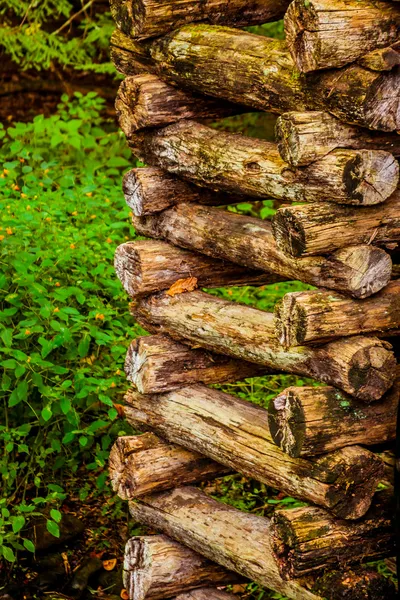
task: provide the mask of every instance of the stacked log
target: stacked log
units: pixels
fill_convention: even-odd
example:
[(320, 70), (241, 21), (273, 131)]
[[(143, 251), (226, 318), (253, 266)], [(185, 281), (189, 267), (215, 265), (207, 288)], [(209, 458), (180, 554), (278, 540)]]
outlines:
[[(396, 598), (392, 583), (361, 563), (394, 556), (395, 538), (391, 521), (393, 489), (385, 445), (395, 442), (400, 389), (395, 354), (388, 340), (400, 335), (400, 280), (390, 257), (400, 240), (399, 143), (400, 117), (400, 4), (381, 0), (111, 0), (111, 9), (118, 26), (111, 42), (111, 58), (124, 76), (116, 101), (117, 116), (131, 150), (146, 166), (132, 169), (124, 176), (123, 189), (137, 235), (148, 237), (120, 244), (115, 253), (115, 270), (131, 301), (130, 313), (149, 334), (131, 341), (124, 367), (132, 389), (125, 395), (124, 418), (139, 434), (117, 438), (110, 454), (110, 476), (114, 491), (128, 502), (133, 518), (159, 534), (132, 537), (125, 549), (124, 580), (129, 599), (236, 600), (226, 587), (253, 581), (293, 600), (376, 600)], [(277, 511), (269, 518), (239, 510), (207, 495), (216, 480), (237, 473), (308, 504)], [(265, 408), (211, 386), (267, 375), (287, 373), (314, 380), (282, 389)], [(317, 288), (285, 294), (272, 312), (226, 300), (206, 290), (237, 286), (263, 287), (297, 280)], [(277, 113), (275, 143), (211, 127), (211, 121), (250, 110)], [(272, 21), (284, 16), (286, 42), (252, 34), (237, 28)], [(253, 215), (269, 197), (279, 206), (271, 222), (238, 213), (232, 206), (249, 201)]]

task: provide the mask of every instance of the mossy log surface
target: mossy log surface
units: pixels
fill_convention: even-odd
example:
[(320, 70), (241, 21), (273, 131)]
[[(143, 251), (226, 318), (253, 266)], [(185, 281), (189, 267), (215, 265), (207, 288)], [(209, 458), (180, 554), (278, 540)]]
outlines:
[(178, 485), (199, 482), (228, 474), (229, 469), (197, 453), (163, 441), (152, 433), (146, 433), (139, 436), (124, 436), (117, 439), (111, 450), (109, 460), (109, 473), (113, 489), (123, 500), (132, 499), (147, 494), (167, 490)]
[(126, 202), (136, 216), (144, 216), (156, 213), (175, 205), (190, 202), (214, 206), (220, 206), (229, 205), (244, 201), (245, 196), (238, 196), (231, 194), (214, 192), (205, 188), (201, 188), (166, 172), (158, 168), (148, 167), (146, 168), (134, 168), (127, 172), (123, 179), (123, 189)]
[(393, 490), (389, 493), (381, 493), (377, 495), (374, 504), (362, 520), (352, 523), (334, 518), (328, 512), (316, 507), (306, 507), (275, 511), (271, 526), (274, 553), (282, 576), (289, 579), (300, 577), (322, 569), (326, 569), (353, 562), (370, 561), (393, 555), (395, 538), (392, 522), (393, 505)]
[[(339, 72), (335, 69), (317, 72), (305, 78), (298, 72), (285, 42), (229, 28), (199, 24), (185, 26), (147, 45), (136, 48), (134, 42), (119, 32), (113, 36), (111, 54), (116, 68), (130, 74), (135, 73), (140, 63), (167, 80), (174, 80), (183, 87), (264, 111), (281, 113), (289, 111), (320, 110), (328, 111), (347, 123), (355, 123), (368, 128), (386, 131), (400, 130), (400, 108), (399, 104), (400, 70), (395, 68), (388, 72), (373, 71), (356, 64), (349, 65)], [(130, 53), (132, 62), (127, 58)]]
[(127, 404), (125, 411), (128, 422), (134, 425), (145, 424), (170, 441), (200, 453), (234, 470), (244, 474), (293, 496), (330, 509), (334, 514), (346, 519), (358, 519), (368, 510), (377, 485), (384, 473), (384, 466), (381, 460), (371, 452), (358, 446), (347, 447), (319, 457), (308, 459), (290, 457), (273, 442), (269, 428), (267, 410), (225, 393), (200, 385), (196, 385), (160, 395), (141, 395), (136, 392), (129, 392), (125, 398)]
[(400, 41), (390, 46), (373, 51), (366, 54), (358, 59), (358, 64), (368, 69), (376, 71), (389, 71), (400, 65)]
[(149, 127), (161, 127), (185, 119), (196, 118), (200, 119), (205, 118), (211, 119), (224, 117), (240, 112), (240, 107), (218, 100), (201, 96), (165, 83), (156, 76), (148, 73), (127, 77), (120, 85), (117, 96), (115, 106), (120, 127), (128, 138), (140, 130)]
[(330, 569), (320, 577), (312, 588), (314, 592), (319, 594), (328, 600), (367, 600), (394, 600), (398, 599), (396, 587), (392, 580), (378, 573), (374, 568), (357, 568), (344, 571), (343, 569), (335, 570)]
[(318, 348), (303, 346), (290, 348), (286, 350), (278, 343), (275, 333), (274, 315), (248, 306), (226, 301), (211, 295), (197, 291), (180, 294), (172, 297), (165, 294), (159, 294), (140, 300), (131, 306), (132, 313), (140, 324), (150, 332), (167, 333), (176, 339), (187, 341), (208, 349), (259, 364), (283, 372), (288, 372), (310, 377), (342, 389), (352, 395), (367, 402), (378, 400), (390, 388), (394, 381), (396, 364), (391, 345), (374, 337), (356, 336), (332, 342)]
[(318, 111), (298, 112), (293, 111), (284, 114), (279, 117), (276, 124), (276, 138), (278, 149), (283, 160), (295, 167), (308, 165), (322, 158), (337, 148), (384, 150), (389, 152), (396, 156), (400, 156), (400, 136), (396, 133), (385, 133), (368, 130), (343, 123), (327, 112)]
[(317, 290), (288, 293), (275, 305), (275, 317), (276, 331), (279, 341), (284, 347), (297, 346), (325, 342), (336, 338), (355, 335), (386, 332), (387, 337), (390, 337), (390, 330), (400, 330), (400, 279), (391, 282), (382, 290), (372, 297), (361, 301), (327, 291)]
[(304, 168), (292, 168), (281, 159), (276, 143), (217, 130), (194, 121), (183, 120), (156, 131), (148, 130), (135, 134), (128, 139), (132, 150), (142, 161), (189, 180), (201, 186), (210, 187), (216, 190), (258, 198), (272, 197), (290, 201), (330, 201), (344, 204), (369, 205), (381, 203), (395, 191), (399, 180), (399, 166), (393, 155), (382, 150), (362, 150), (340, 149), (335, 150)]
[(284, 253), (293, 257), (309, 256), (328, 253), (353, 244), (396, 245), (400, 240), (400, 194), (398, 190), (385, 203), (379, 206), (365, 208), (359, 207), (341, 206), (331, 203), (315, 203), (311, 205), (305, 205), (291, 206), (278, 209), (272, 220), (273, 232), (277, 247)]
[(400, 7), (384, 2), (369, 0), (305, 0), (293, 0), (285, 14), (284, 23), (287, 43), (296, 64), (300, 71), (306, 72), (335, 67), (341, 67), (356, 60), (368, 52), (391, 44), (398, 41), (400, 30)]
[(255, 364), (241, 360), (236, 360), (222, 354), (216, 354), (200, 348), (192, 348), (188, 345), (179, 343), (164, 334), (136, 338), (130, 345), (125, 362), (125, 370), (128, 380), (143, 394), (164, 392), (196, 383), (213, 384), (231, 381), (240, 381), (248, 377), (252, 377), (268, 373), (268, 369)]
[(192, 22), (203, 22), (240, 27), (262, 24), (282, 18), (291, 0), (134, 0), (111, 0), (111, 13), (121, 31), (135, 39), (144, 39), (159, 36)]
[(134, 519), (158, 530), (228, 569), (233, 570), (266, 587), (274, 590), (294, 600), (322, 600), (322, 598), (309, 591), (296, 581), (286, 581), (280, 576), (271, 547), (270, 534), (270, 520), (246, 513), (210, 498), (198, 489), (186, 486), (172, 491), (146, 497), (139, 503), (130, 502), (129, 507)]
[(272, 439), (283, 451), (296, 458), (318, 455), (356, 444), (369, 446), (395, 440), (396, 436), (396, 421), (400, 390), (399, 385), (395, 384), (382, 400), (369, 406), (347, 395), (332, 387), (288, 387), (269, 404), (268, 419)]
[(133, 219), (134, 227), (140, 234), (154, 238), (162, 238), (178, 246), (196, 251), (218, 259), (227, 260), (251, 268), (274, 273), (287, 279), (300, 280), (309, 284), (339, 291), (360, 298), (365, 298), (386, 286), (391, 276), (392, 262), (389, 255), (382, 250), (369, 245), (357, 246), (349, 246), (327, 256), (309, 257), (298, 259), (292, 258), (278, 249), (272, 231), (271, 224), (267, 221), (213, 208), (190, 204), (182, 204), (157, 214)]
[(117, 275), (126, 291), (132, 298), (168, 289), (179, 281), (182, 285), (181, 290), (185, 289), (185, 283), (193, 289), (197, 287), (205, 287), (209, 288), (229, 286), (254, 285), (265, 285), (285, 280), (285, 278), (269, 273), (247, 269), (236, 264), (210, 258), (196, 253), (181, 249), (161, 241), (149, 240), (135, 240), (120, 245), (116, 250), (114, 264)]

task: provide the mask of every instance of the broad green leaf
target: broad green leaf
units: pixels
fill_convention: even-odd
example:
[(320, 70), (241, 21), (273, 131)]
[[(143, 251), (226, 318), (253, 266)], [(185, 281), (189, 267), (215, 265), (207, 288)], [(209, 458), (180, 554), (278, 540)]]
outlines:
[(56, 522), (52, 520), (48, 520), (47, 523), (47, 529), (54, 537), (59, 538), (60, 536), (60, 532), (58, 524)]

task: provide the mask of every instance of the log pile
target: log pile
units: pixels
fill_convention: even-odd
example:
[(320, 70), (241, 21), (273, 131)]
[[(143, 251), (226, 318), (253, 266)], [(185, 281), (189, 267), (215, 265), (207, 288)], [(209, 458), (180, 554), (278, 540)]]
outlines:
[[(159, 534), (132, 537), (125, 548), (124, 581), (129, 600), (234, 600), (249, 581), (295, 600), (391, 600), (397, 596), (392, 582), (363, 564), (395, 555), (395, 534), (391, 519), (393, 511), (393, 457), (386, 459), (395, 439), (400, 390), (400, 375), (391, 341), (400, 336), (400, 281), (391, 256), (400, 240), (399, 164), (400, 150), (400, 2), (374, 0), (111, 0), (111, 10), (118, 27), (111, 40), (111, 58), (124, 77), (116, 101), (117, 116), (130, 149), (146, 166), (131, 169), (123, 179), (123, 189), (137, 235), (147, 238), (122, 243), (115, 252), (115, 270), (131, 301), (130, 314), (150, 334), (131, 341), (124, 368), (132, 388), (125, 395), (124, 416), (139, 434), (118, 438), (111, 450), (109, 468), (113, 490), (129, 504), (134, 519)], [(239, 473), (305, 503), (295, 508), (275, 510), (271, 518), (248, 513), (211, 498), (207, 491), (214, 480)], [(282, 389), (265, 408), (215, 388), (222, 384), (284, 373), (315, 380)], [(210, 290), (233, 286), (280, 286), (296, 280), (315, 288), (285, 294), (271, 312), (223, 299)], [(275, 143), (228, 132), (210, 122), (253, 110), (277, 113)], [(239, 28), (283, 18), (286, 41), (255, 35)], [(258, 212), (260, 200), (273, 198), (278, 207), (271, 221), (239, 214), (232, 206), (245, 202)]]

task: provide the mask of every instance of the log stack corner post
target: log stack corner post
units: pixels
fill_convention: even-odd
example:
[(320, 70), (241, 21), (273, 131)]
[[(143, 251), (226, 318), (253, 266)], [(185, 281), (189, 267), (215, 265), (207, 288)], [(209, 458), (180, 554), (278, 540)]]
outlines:
[[(251, 581), (294, 600), (395, 600), (394, 584), (363, 563), (394, 556), (396, 543), (391, 517), (393, 510), (393, 455), (400, 391), (400, 373), (396, 364), (400, 319), (400, 270), (396, 253), (400, 239), (399, 147), (400, 141), (400, 1), (379, 0), (109, 0), (117, 28), (111, 39), (111, 59), (124, 77), (116, 97), (116, 114), (131, 151), (147, 166), (131, 168), (123, 178), (123, 190), (136, 234), (148, 238), (122, 242), (115, 250), (114, 269), (131, 302), (129, 312), (148, 333), (133, 340), (127, 349), (124, 372), (131, 387), (125, 396), (124, 417), (140, 434), (118, 437), (110, 451), (109, 470), (113, 491), (128, 502), (133, 518), (157, 533), (134, 537), (126, 543), (123, 576), (129, 600), (241, 600), (226, 587)], [(206, 492), (209, 481), (238, 473), (308, 503), (295, 509), (276, 509), (271, 518), (246, 513), (214, 499)], [(266, 409), (216, 389), (215, 385), (286, 373), (308, 378), (307, 384), (280, 390)], [(316, 288), (286, 293), (270, 312), (226, 300), (202, 289), (277, 285), (295, 280)], [(213, 127), (212, 121), (256, 110), (276, 113), (275, 143)], [(257, 209), (263, 199), (274, 198), (278, 207), (271, 221), (231, 212), (227, 207), (248, 201)], [(256, 35), (242, 29), (284, 18), (285, 41)]]

